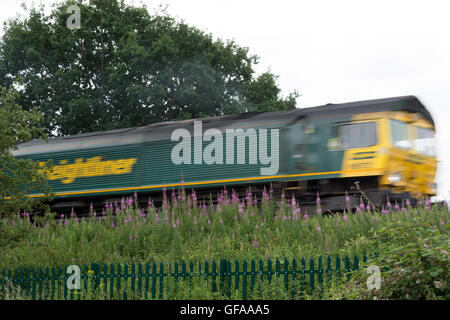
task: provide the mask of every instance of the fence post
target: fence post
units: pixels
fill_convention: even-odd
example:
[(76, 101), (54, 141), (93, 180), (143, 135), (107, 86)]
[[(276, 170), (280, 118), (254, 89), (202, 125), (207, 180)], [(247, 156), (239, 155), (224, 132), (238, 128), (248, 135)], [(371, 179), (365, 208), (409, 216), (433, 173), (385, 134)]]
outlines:
[(312, 295), (314, 290), (315, 273), (314, 260), (313, 258), (310, 258), (310, 291), (310, 295)]
[(136, 275), (136, 267), (134, 261), (131, 266), (131, 276), (130, 274), (131, 280), (131, 285), (130, 289), (131, 291), (131, 296), (132, 298), (135, 293), (135, 289)]
[[(52, 286), (50, 298), (52, 300), (54, 299), (55, 289), (55, 284), (56, 276), (55, 267), (52, 267), (51, 272), (51, 288)], [(29, 269), (27, 268), (26, 272), (27, 290), (27, 298), (29, 294), (29, 288), (28, 284), (29, 278)]]
[[(67, 299), (67, 282), (66, 284), (67, 277), (66, 270), (63, 270), (62, 267), (58, 267), (58, 284), (60, 284), (62, 280), (62, 292), (64, 299)], [(32, 291), (33, 292), (33, 289), (32, 287)], [(33, 271), (34, 273), (34, 268)], [(32, 295), (34, 294), (32, 293)], [(33, 275), (32, 276), (33, 278)]]
[(39, 282), (38, 291), (38, 299), (41, 300), (42, 298), (43, 282), (43, 271), (41, 267), (40, 267), (38, 271)]
[(230, 260), (226, 260), (226, 264), (227, 268), (226, 267), (227, 277), (227, 287), (226, 294), (229, 299), (231, 296), (231, 276), (232, 278), (231, 271), (232, 267), (231, 266), (231, 262)]
[(187, 267), (186, 264), (183, 260), (182, 265), (182, 273), (183, 281), (185, 282), (187, 275), (187, 269), (186, 271)]
[(345, 256), (345, 261), (344, 259), (345, 267), (346, 278), (347, 280), (349, 279), (350, 265), (350, 261), (348, 256)]
[(322, 257), (320, 256), (318, 260), (318, 279), (319, 293), (319, 297), (322, 298), (323, 286), (323, 272)]
[(119, 300), (121, 299), (120, 296), (120, 291), (121, 275), (121, 267), (120, 263), (118, 263), (117, 268), (117, 295)]
[(212, 278), (212, 290), (213, 292), (217, 292), (216, 279), (216, 263), (215, 259), (212, 263), (212, 268), (211, 272)]
[(237, 260), (235, 260), (235, 274), (234, 272), (235, 278), (235, 292), (239, 290), (240, 275), (239, 272), (239, 261)]
[(175, 291), (177, 291), (178, 285), (179, 270), (178, 266), (178, 262), (175, 262), (174, 269), (174, 281)]
[[(32, 275), (32, 300), (36, 300), (36, 270), (37, 269), (33, 268)], [(64, 280), (65, 291), (65, 295), (64, 297), (66, 300), (67, 292), (67, 286)]]
[(295, 258), (293, 258), (292, 263), (292, 284), (291, 295), (293, 299), (295, 298), (296, 288), (296, 284), (297, 266), (297, 262)]
[[(45, 272), (45, 277), (46, 283), (45, 290), (45, 299), (47, 300), (49, 296), (49, 292), (50, 284), (49, 285), (50, 279), (50, 274), (49, 269), (50, 268), (46, 267)], [(21, 278), (23, 279), (23, 272)]]
[(272, 262), (270, 258), (267, 263), (267, 270), (268, 278), (268, 282), (271, 283), (272, 279)]
[(354, 259), (354, 263), (353, 270), (355, 270), (355, 271), (359, 269), (359, 260), (357, 256), (355, 254)]
[[(156, 262), (153, 262), (152, 267), (152, 275), (151, 273), (152, 279), (152, 288), (151, 297), (152, 299), (156, 299), (156, 285), (157, 267)], [(146, 291), (146, 295), (149, 290), (149, 280), (150, 266), (148, 262), (146, 265), (146, 279), (145, 283)]]
[(285, 257), (284, 262), (284, 284), (286, 292), (286, 294), (289, 290), (288, 281), (289, 272), (288, 261)]
[(114, 296), (114, 279), (115, 277), (114, 266), (112, 263), (110, 266), (110, 299), (112, 300)]
[(190, 260), (189, 267), (189, 271), (190, 269), (189, 276), (189, 285), (192, 290), (193, 287), (193, 279), (194, 267), (194, 263), (191, 261)]
[(1, 291), (2, 297), (1, 295), (1, 300), (5, 300), (6, 298), (6, 273), (4, 269), (3, 269), (1, 273)]
[(259, 275), (260, 273), (259, 282), (259, 287), (258, 294), (259, 292), (259, 297), (261, 300), (262, 294), (263, 277), (264, 275), (264, 264), (262, 259), (260, 259), (259, 262)]
[(335, 270), (337, 277), (338, 282), (341, 278), (341, 261), (340, 256), (336, 256), (336, 263)]
[(13, 282), (14, 290), (15, 290), (17, 295), (19, 287), (18, 282), (19, 282), (18, 271), (16, 267), (14, 270)]
[(251, 261), (251, 276), (250, 291), (250, 295), (252, 299), (253, 297), (254, 288), (255, 282), (255, 275), (256, 273), (255, 262), (253, 258)]
[(104, 284), (103, 293), (103, 299), (106, 299), (107, 293), (107, 288), (108, 272), (108, 267), (106, 263), (104, 264), (103, 281), (103, 286)]
[(126, 300), (127, 300), (127, 292), (126, 292), (128, 280), (128, 264), (125, 264), (124, 267), (124, 288), (123, 299)]
[(329, 255), (327, 258), (327, 266), (326, 270), (327, 276), (327, 287), (329, 287), (331, 282), (331, 258)]
[(244, 258), (243, 265), (243, 286), (242, 284), (243, 290), (243, 294), (242, 299), (245, 300), (247, 299), (247, 262)]
[(96, 263), (92, 263), (91, 266), (91, 270), (93, 271), (94, 289), (97, 289), (100, 283), (101, 272), (101, 268), (100, 264)]
[(204, 275), (206, 279), (208, 285), (209, 280), (208, 282), (209, 274), (209, 265), (208, 261), (205, 261), (204, 270)]
[(163, 282), (164, 276), (164, 265), (161, 261), (160, 265), (159, 278), (160, 276), (159, 295), (159, 299), (162, 299), (163, 297), (163, 286), (164, 280)]

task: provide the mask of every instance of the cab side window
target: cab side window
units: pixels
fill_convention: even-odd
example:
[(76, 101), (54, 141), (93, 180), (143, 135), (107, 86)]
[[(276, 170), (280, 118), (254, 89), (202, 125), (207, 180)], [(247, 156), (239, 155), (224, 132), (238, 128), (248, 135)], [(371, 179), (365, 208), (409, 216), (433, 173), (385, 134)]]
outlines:
[(435, 155), (435, 149), (434, 134), (432, 130), (430, 129), (419, 127), (415, 127), (416, 129), (416, 138), (414, 141), (414, 148), (418, 153), (432, 157), (436, 156)]
[(391, 122), (391, 130), (392, 142), (394, 146), (402, 149), (409, 150), (412, 146), (410, 139), (409, 141), (408, 132), (408, 127), (407, 123), (400, 121), (391, 119), (390, 124)]
[(377, 144), (376, 123), (374, 122), (364, 122), (362, 123), (347, 124), (345, 125), (339, 126), (337, 131), (340, 143), (340, 148), (345, 149), (360, 148), (373, 146)]

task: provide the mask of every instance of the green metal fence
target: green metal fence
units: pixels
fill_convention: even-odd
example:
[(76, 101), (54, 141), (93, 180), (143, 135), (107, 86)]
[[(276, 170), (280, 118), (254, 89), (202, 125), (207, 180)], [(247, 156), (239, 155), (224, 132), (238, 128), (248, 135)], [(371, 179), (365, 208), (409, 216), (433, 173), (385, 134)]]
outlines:
[[(226, 260), (199, 263), (189, 262), (161, 263), (99, 264), (95, 263), (88, 265), (80, 266), (80, 288), (69, 289), (67, 282), (73, 283), (73, 273), (68, 273), (66, 268), (60, 267), (5, 270), (0, 271), (0, 299), (70, 299), (157, 299), (184, 298), (179, 295), (180, 290), (191, 290), (197, 286), (219, 297), (241, 299), (277, 298), (276, 294), (267, 291), (267, 288), (278, 288), (278, 292), (282, 289), (285, 298), (301, 299), (313, 295), (320, 297), (322, 290), (331, 283), (332, 279), (348, 276), (350, 272), (360, 268), (360, 258), (356, 256), (351, 258), (347, 257), (298, 259), (236, 261)], [(361, 261), (368, 261), (365, 254)]]

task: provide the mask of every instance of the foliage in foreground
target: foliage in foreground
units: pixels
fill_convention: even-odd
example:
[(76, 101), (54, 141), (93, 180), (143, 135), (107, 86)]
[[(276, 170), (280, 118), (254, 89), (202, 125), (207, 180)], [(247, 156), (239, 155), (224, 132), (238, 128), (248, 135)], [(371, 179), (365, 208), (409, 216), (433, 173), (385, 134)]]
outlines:
[(263, 193), (260, 204), (250, 191), (244, 199), (239, 199), (234, 192), (230, 194), (225, 190), (219, 195), (217, 204), (199, 203), (194, 192), (187, 194), (184, 190), (177, 195), (173, 191), (169, 200), (166, 194), (162, 208), (155, 208), (150, 199), (146, 211), (136, 208), (137, 198), (124, 199), (121, 203), (107, 204), (100, 214), (92, 210), (90, 220), (74, 217), (60, 216), (58, 221), (49, 216), (32, 221), (28, 214), (18, 215), (11, 219), (3, 219), (0, 225), (0, 249), (2, 253), (0, 268), (51, 266), (61, 266), (73, 264), (106, 263), (197, 261), (228, 259), (251, 259), (296, 258), (314, 256), (356, 255), (378, 253), (379, 259), (368, 262), (383, 269), (381, 290), (367, 290), (366, 282), (368, 275), (363, 271), (354, 275), (350, 281), (335, 285), (335, 290), (329, 289), (327, 298), (393, 298), (430, 299), (445, 298), (449, 287), (448, 275), (449, 249), (449, 213), (446, 205), (431, 205), (428, 200), (417, 208), (395, 204), (380, 211), (362, 203), (355, 212), (349, 211), (329, 216), (321, 215), (319, 197), (316, 212), (303, 212), (296, 200), (283, 198), (279, 203), (271, 198), (271, 191)]
[(23, 110), (21, 106), (17, 104), (18, 94), (12, 87), (8, 89), (0, 86), (0, 217), (10, 214), (19, 210), (31, 210), (38, 206), (42, 206), (42, 201), (44, 198), (39, 199), (27, 197), (27, 195), (36, 192), (41, 192), (47, 195), (50, 191), (46, 175), (39, 171), (44, 168), (49, 169), (51, 164), (41, 167), (35, 161), (13, 157), (11, 153), (11, 149), (16, 149), (18, 145), (34, 138), (47, 138), (37, 126), (42, 119), (42, 115), (35, 108), (31, 111)]
[[(449, 300), (450, 296), (450, 275), (448, 267), (450, 262), (449, 223), (442, 221), (438, 224), (433, 224), (424, 216), (416, 216), (414, 219), (389, 223), (372, 234), (371, 241), (377, 244), (380, 253), (378, 258), (371, 260), (368, 264), (380, 266), (385, 270), (381, 273), (381, 286), (377, 289), (369, 290), (364, 284), (368, 276), (361, 273), (357, 274), (350, 282), (342, 283), (339, 289), (341, 297), (364, 299), (439, 299)], [(446, 208), (444, 213), (448, 216), (448, 212)]]

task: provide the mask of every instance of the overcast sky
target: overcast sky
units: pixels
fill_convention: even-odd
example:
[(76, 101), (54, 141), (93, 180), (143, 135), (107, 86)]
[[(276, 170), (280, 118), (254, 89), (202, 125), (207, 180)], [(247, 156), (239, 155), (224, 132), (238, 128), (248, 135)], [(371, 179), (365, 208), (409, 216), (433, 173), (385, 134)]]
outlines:
[[(285, 96), (296, 88), (301, 95), (297, 101), (300, 108), (332, 103), (337, 103), (405, 95), (416, 95), (426, 106), (434, 117), (437, 129), (439, 166), (437, 178), (440, 196), (450, 198), (450, 149), (448, 145), (450, 135), (450, 36), (449, 1), (379, 0), (375, 1), (319, 0), (310, 1), (290, 0), (267, 1), (263, 0), (145, 0), (125, 2), (137, 4), (145, 3), (150, 12), (160, 4), (168, 5), (168, 13), (221, 39), (233, 39), (241, 46), (249, 47), (250, 53), (260, 56), (260, 62), (256, 69), (259, 74), (269, 69), (279, 76), (278, 82)], [(21, 11), (20, 1), (0, 1), (0, 18), (1, 22)]]

